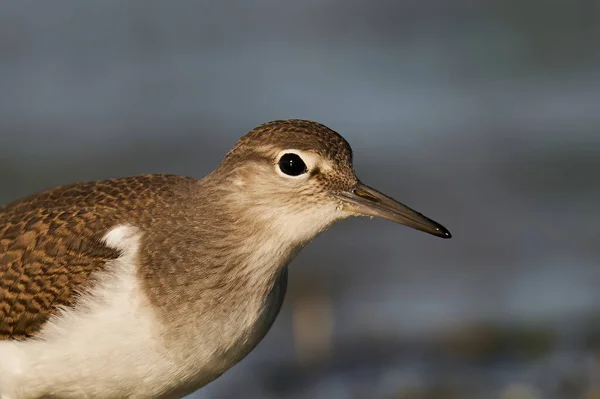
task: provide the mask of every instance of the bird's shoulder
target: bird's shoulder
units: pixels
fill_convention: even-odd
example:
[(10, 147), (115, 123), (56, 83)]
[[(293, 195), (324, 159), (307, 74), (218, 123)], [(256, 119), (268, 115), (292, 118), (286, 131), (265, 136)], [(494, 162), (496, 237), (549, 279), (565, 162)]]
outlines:
[(35, 335), (59, 306), (71, 306), (76, 298), (76, 293), (83, 291), (90, 282), (91, 273), (102, 269), (106, 263), (120, 255), (117, 250), (106, 245), (102, 239), (112, 227), (127, 221), (134, 221), (140, 209), (146, 210), (158, 206), (182, 186), (191, 183), (195, 179), (173, 175), (142, 175), (131, 177), (69, 185), (47, 190), (0, 207), (0, 340), (11, 338), (21, 339)]

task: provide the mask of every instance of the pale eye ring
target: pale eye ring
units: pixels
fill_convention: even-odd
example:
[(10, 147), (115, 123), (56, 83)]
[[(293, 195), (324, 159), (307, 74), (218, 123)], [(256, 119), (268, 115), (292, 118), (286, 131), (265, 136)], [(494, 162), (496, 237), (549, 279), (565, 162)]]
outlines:
[(308, 169), (305, 163), (299, 155), (294, 153), (284, 153), (280, 158), (278, 163), (280, 171), (283, 173), (290, 176), (298, 176), (308, 172)]

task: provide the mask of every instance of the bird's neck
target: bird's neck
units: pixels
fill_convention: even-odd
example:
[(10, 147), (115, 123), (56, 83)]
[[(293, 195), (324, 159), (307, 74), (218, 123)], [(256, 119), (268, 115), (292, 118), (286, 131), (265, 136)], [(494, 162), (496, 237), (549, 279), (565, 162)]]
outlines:
[(259, 297), (268, 295), (281, 272), (298, 253), (318, 232), (310, 233), (300, 236), (294, 233), (295, 225), (285, 224), (285, 218), (281, 219), (275, 214), (270, 218), (261, 218), (256, 215), (264, 211), (257, 208), (243, 209), (231, 193), (221, 192), (219, 204), (211, 215), (199, 216), (203, 219), (196, 224), (201, 227), (202, 234), (197, 236), (201, 241), (199, 247), (216, 256), (203, 266), (210, 270), (219, 271), (224, 289), (223, 295), (255, 295)]
[[(323, 229), (311, 226), (297, 214), (298, 222), (278, 213), (274, 208), (248, 201), (228, 185), (206, 179), (198, 184), (191, 193), (185, 194), (180, 203), (185, 204), (185, 209), (180, 211), (185, 217), (171, 217), (164, 215), (160, 218), (164, 227), (155, 226), (154, 230), (164, 232), (147, 244), (173, 248), (174, 254), (149, 251), (153, 258), (144, 263), (152, 266), (148, 284), (154, 286), (153, 292), (161, 296), (158, 300), (167, 313), (175, 314), (183, 311), (198, 314), (209, 312), (215, 314), (214, 306), (225, 310), (248, 306), (266, 301), (273, 289), (282, 271), (304, 245)], [(169, 287), (169, 293), (162, 294), (164, 285)]]
[(233, 281), (245, 276), (249, 283), (267, 282), (267, 286), (278, 276), (280, 272), (308, 242), (324, 231), (340, 218), (340, 213), (335, 211), (335, 206), (307, 206), (296, 201), (289, 203), (282, 203), (277, 197), (273, 198), (265, 191), (240, 182), (240, 176), (233, 173), (229, 175), (217, 169), (217, 173), (211, 174), (201, 181), (190, 213), (195, 219), (194, 225), (199, 234), (194, 234), (201, 242), (199, 246), (207, 249), (207, 252), (217, 254), (218, 260), (206, 266), (225, 268)]
[[(193, 357), (193, 353), (219, 357), (234, 350), (235, 356), (224, 355), (224, 364), (243, 355), (264, 336), (278, 312), (285, 294), (286, 266), (304, 245), (331, 224), (334, 220), (274, 206), (248, 196), (225, 184), (206, 179), (177, 199), (177, 206), (172, 206), (177, 215), (162, 214), (154, 220), (161, 220), (152, 230), (156, 234), (146, 240), (149, 250), (143, 252), (147, 258), (142, 263), (148, 293), (168, 326), (170, 336), (177, 337), (171, 342), (184, 342), (195, 350), (186, 349), (195, 362), (204, 355)], [(169, 249), (165, 251), (151, 251), (152, 246)]]

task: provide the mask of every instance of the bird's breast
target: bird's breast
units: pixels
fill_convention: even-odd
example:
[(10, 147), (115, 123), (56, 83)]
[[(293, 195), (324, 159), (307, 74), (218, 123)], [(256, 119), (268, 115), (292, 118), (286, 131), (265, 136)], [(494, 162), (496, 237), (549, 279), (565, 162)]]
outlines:
[[(261, 297), (249, 298), (234, 308), (230, 307), (226, 310), (220, 310), (213, 312), (210, 321), (201, 317), (194, 318), (194, 324), (193, 329), (186, 329), (185, 337), (178, 333), (176, 346), (168, 349), (168, 353), (178, 359), (181, 369), (193, 373), (187, 377), (187, 382), (178, 388), (177, 395), (188, 394), (214, 380), (249, 354), (267, 334), (274, 322), (282, 306), (287, 287), (287, 268), (283, 268), (268, 294)], [(221, 318), (215, 317), (221, 312)]]

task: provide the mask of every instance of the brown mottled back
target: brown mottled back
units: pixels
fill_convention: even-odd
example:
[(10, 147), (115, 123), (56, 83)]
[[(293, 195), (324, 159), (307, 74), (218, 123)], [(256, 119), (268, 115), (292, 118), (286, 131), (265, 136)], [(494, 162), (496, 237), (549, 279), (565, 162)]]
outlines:
[(47, 319), (57, 311), (57, 307), (72, 305), (78, 291), (83, 291), (91, 284), (90, 277), (92, 272), (103, 269), (106, 262), (118, 257), (118, 252), (104, 245), (100, 240), (107, 231), (116, 224), (139, 219), (141, 214), (149, 215), (156, 207), (164, 206), (175, 193), (177, 187), (197, 181), (190, 178), (166, 175), (146, 175), (141, 176), (58, 187), (7, 205), (0, 208), (0, 339), (16, 338), (20, 339), (35, 335)]

